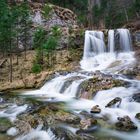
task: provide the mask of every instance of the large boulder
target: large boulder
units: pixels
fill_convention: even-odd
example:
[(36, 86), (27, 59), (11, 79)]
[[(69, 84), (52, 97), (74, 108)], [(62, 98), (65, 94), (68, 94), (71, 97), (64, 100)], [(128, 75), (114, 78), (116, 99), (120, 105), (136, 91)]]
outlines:
[(93, 76), (93, 78), (91, 78), (81, 83), (79, 90), (80, 89), (78, 96), (79, 98), (83, 98), (92, 99), (98, 91), (103, 90), (111, 89), (111, 88), (120, 86), (124, 86), (125, 84), (125, 82), (117, 79), (115, 79), (110, 75), (106, 75), (99, 73), (101, 72), (96, 72)]

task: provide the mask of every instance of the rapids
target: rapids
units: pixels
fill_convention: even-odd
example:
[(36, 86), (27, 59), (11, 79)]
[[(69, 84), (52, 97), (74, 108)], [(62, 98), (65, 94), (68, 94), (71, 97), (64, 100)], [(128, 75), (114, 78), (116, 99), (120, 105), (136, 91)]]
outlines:
[[(64, 75), (60, 74), (56, 74), (54, 79), (47, 81), (45, 85), (41, 89), (22, 93), (26, 98), (31, 97), (35, 98), (37, 100), (44, 102), (65, 102), (66, 104), (65, 108), (79, 114), (82, 111), (86, 111), (90, 113), (91, 108), (96, 105), (99, 105), (101, 109), (101, 113), (97, 114), (94, 114), (95, 117), (100, 118), (104, 118), (105, 115), (107, 119), (107, 123), (112, 124), (116, 123), (118, 117), (123, 117), (128, 115), (131, 119), (138, 127), (137, 131), (129, 133), (119, 131), (115, 130), (101, 128), (98, 133), (105, 133), (110, 136), (112, 135), (122, 140), (139, 140), (140, 134), (140, 123), (135, 117), (136, 114), (140, 112), (140, 103), (137, 102), (131, 99), (133, 95), (139, 93), (140, 89), (140, 81), (136, 80), (132, 80), (124, 77), (118, 74), (121, 70), (127, 69), (128, 67), (132, 67), (135, 62), (134, 52), (132, 50), (132, 45), (131, 36), (128, 29), (118, 29), (116, 30), (109, 30), (108, 35), (108, 44), (107, 46), (104, 40), (104, 33), (100, 31), (85, 31), (85, 41), (84, 48), (83, 57), (80, 63), (82, 69), (78, 72), (72, 72)], [(96, 93), (92, 100), (77, 98), (77, 94), (79, 91), (80, 84), (85, 81), (91, 78), (97, 70), (101, 71), (103, 73), (108, 73), (119, 79), (129, 82), (129, 87), (115, 87), (111, 89), (106, 90), (102, 90)], [(48, 132), (36, 129), (38, 130), (32, 130), (29, 134), (21, 136), (17, 140), (21, 139), (22, 140), (35, 138), (39, 138), (39, 140), (44, 140), (46, 137), (50, 140), (57, 139), (48, 129)], [(26, 104), (22, 107), (14, 106), (10, 107), (13, 108), (13, 111), (9, 112), (9, 108), (0, 113), (0, 117), (2, 116), (11, 118), (13, 121), (17, 115), (22, 111), (26, 110)], [(106, 104), (108, 103), (116, 97), (118, 97), (122, 99), (120, 106), (115, 106), (112, 108), (105, 108)], [(74, 131), (74, 128), (66, 127), (66, 128)], [(65, 87), (67, 81), (70, 81), (67, 87)], [(118, 40), (118, 44), (116, 43)]]

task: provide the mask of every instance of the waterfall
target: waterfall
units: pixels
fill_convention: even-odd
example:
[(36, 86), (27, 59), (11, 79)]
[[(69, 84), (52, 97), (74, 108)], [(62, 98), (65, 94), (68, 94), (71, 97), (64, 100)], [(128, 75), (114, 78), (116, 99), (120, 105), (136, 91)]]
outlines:
[[(53, 79), (47, 82), (46, 83), (40, 90), (37, 90), (29, 92), (26, 92), (23, 94), (28, 95), (35, 95), (41, 97), (43, 96), (45, 100), (45, 95), (47, 95), (47, 99), (49, 97), (54, 98), (52, 97), (57, 97), (59, 99), (63, 100), (67, 100), (71, 97), (76, 97), (76, 95), (78, 91), (78, 89), (80, 85), (83, 81), (89, 79), (87, 78), (92, 78), (89, 76), (87, 76), (83, 74), (79, 73), (69, 73), (71, 74), (64, 75), (60, 75)], [(65, 82), (69, 81), (69, 79), (73, 79), (72, 83), (64, 90), (62, 91), (64, 92), (61, 92), (65, 85)], [(76, 80), (74, 79), (78, 77), (78, 78), (80, 79)]]
[[(118, 29), (116, 30), (119, 36), (119, 53), (115, 51), (115, 40), (118, 38), (115, 38), (115, 31), (113, 30), (109, 30), (108, 35), (108, 44), (105, 48), (104, 33), (100, 31), (87, 31), (85, 32), (85, 36), (84, 51), (83, 58), (80, 63), (81, 64), (81, 68), (87, 71), (106, 70), (108, 70), (107, 69), (112, 71), (116, 70), (117, 72), (120, 68), (121, 70), (127, 67), (127, 65), (132, 64), (134, 61), (134, 54), (131, 50), (132, 44), (131, 37), (128, 29)], [(115, 69), (110, 68), (113, 66)]]
[(84, 58), (87, 58), (92, 57), (96, 55), (104, 52), (105, 51), (104, 36), (103, 32), (99, 31), (86, 31), (85, 34), (85, 40), (84, 47), (85, 45), (84, 50)]
[(108, 35), (108, 49), (110, 53), (113, 53), (115, 50), (115, 45), (114, 41), (115, 43), (114, 36), (114, 30), (109, 30)]
[[(128, 29), (118, 29), (116, 30), (109, 30), (108, 35), (108, 44), (105, 49), (104, 33), (100, 31), (86, 31), (85, 34), (84, 52), (83, 57), (80, 63), (82, 69), (86, 70), (86, 72), (81, 71), (69, 73), (65, 75), (55, 75), (55, 78), (47, 82), (41, 89), (24, 93), (24, 95), (32, 95), (38, 99), (42, 101), (58, 101), (62, 101), (66, 103), (65, 109), (69, 108), (68, 109), (75, 113), (80, 113), (78, 112), (85, 111), (90, 112), (91, 108), (96, 105), (99, 105), (101, 111), (98, 115), (94, 114), (96, 118), (105, 118), (107, 122), (114, 124), (118, 121), (118, 117), (123, 117), (127, 115), (130, 117), (133, 122), (137, 125), (138, 129), (137, 133), (130, 133), (128, 139), (128, 134), (120, 131), (111, 130), (112, 132), (110, 135), (114, 132), (117, 132), (116, 136), (122, 138), (125, 140), (139, 140), (140, 134), (140, 123), (135, 117), (136, 114), (139, 113), (140, 103), (133, 100), (133, 96), (139, 93), (140, 87), (140, 82), (137, 80), (131, 80), (117, 75), (112, 73), (113, 71), (117, 72), (123, 69), (127, 69), (135, 61), (134, 54), (131, 50), (132, 45), (131, 42), (131, 37)], [(106, 71), (118, 79), (131, 83), (129, 85), (120, 87), (114, 87), (107, 90), (101, 90), (96, 93), (92, 100), (76, 98), (74, 98), (78, 92), (80, 84), (84, 81), (92, 78), (95, 76), (94, 73), (97, 69), (105, 73), (106, 75)], [(34, 131), (24, 137), (27, 138), (34, 138), (38, 137), (43, 140), (43, 138), (48, 138), (50, 136), (48, 132), (45, 132), (41, 130), (39, 131)], [(111, 107), (106, 107), (106, 105), (117, 97), (121, 99), (121, 103), (117, 106), (115, 105)], [(120, 51), (115, 51), (115, 32), (117, 32), (119, 36), (119, 47)], [(103, 83), (107, 81), (102, 80)], [(109, 84), (112, 84), (110, 80)], [(87, 71), (92, 71), (90, 73)], [(102, 84), (100, 85), (102, 89)], [(90, 88), (90, 86), (86, 85)], [(68, 84), (65, 83), (68, 82)]]
[(120, 46), (123, 52), (127, 52), (131, 51), (132, 45), (132, 43), (130, 33), (128, 29), (117, 29), (118, 33), (119, 31), (120, 42)]

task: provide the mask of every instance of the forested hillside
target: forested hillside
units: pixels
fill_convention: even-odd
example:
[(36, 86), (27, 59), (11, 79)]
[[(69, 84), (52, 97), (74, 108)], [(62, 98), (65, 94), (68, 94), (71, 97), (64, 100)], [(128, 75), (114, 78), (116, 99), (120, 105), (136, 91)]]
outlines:
[(92, 26), (91, 25), (95, 28), (116, 28), (120, 27), (126, 23), (136, 20), (140, 18), (140, 1), (138, 0), (50, 0), (49, 2), (59, 5), (63, 7), (66, 7), (74, 11), (78, 16), (78, 18), (79, 22), (83, 23), (87, 28), (88, 25)]

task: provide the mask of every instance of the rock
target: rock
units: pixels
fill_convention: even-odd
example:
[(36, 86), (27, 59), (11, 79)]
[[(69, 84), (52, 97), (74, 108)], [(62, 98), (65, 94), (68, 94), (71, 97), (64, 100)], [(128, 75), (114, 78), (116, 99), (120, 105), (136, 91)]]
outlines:
[(61, 111), (60, 111), (55, 114), (55, 118), (56, 120), (70, 124), (72, 123), (73, 124), (78, 124), (80, 122), (80, 118), (77, 116), (73, 114), (67, 112)]
[(129, 116), (124, 116), (123, 118), (119, 117), (118, 118), (118, 122), (115, 124), (116, 128), (116, 129), (124, 131), (130, 131), (138, 129), (137, 128), (137, 127), (131, 120)]
[(95, 105), (97, 106), (93, 106), (90, 112), (93, 113), (100, 113), (101, 112), (101, 108), (100, 110), (99, 105)]
[(5, 133), (11, 126), (12, 128), (12, 123), (6, 118), (0, 118), (0, 133)]
[(25, 133), (23, 134), (29, 133), (32, 129), (30, 125), (27, 121), (28, 120), (22, 121), (24, 120), (18, 120), (14, 122), (15, 128), (16, 128), (18, 133), (21, 134), (22, 134)]
[(88, 118), (90, 119), (85, 119), (80, 121), (81, 130), (82, 129), (84, 130), (89, 128), (93, 125), (96, 125), (97, 124), (97, 120), (93, 118)]
[(116, 105), (118, 108), (120, 106), (122, 99), (118, 97), (115, 98), (108, 103), (105, 107), (112, 107)]
[(134, 42), (135, 46), (134, 44), (135, 48), (135, 49), (139, 49), (140, 45), (140, 31), (136, 31), (134, 34)]
[(137, 113), (135, 117), (136, 118), (139, 120), (140, 120), (140, 113)]
[(140, 103), (140, 93), (136, 93), (138, 94), (134, 94), (132, 97), (134, 100), (135, 101)]
[(96, 72), (93, 76), (93, 78), (91, 78), (85, 81), (80, 84), (79, 89), (80, 89), (78, 93), (78, 97), (81, 98), (92, 99), (98, 91), (102, 90), (106, 90), (114, 87), (124, 86), (126, 84), (125, 82), (121, 80), (115, 79), (110, 75), (105, 75), (99, 72)]
[(71, 77), (66, 79), (61, 89), (60, 88), (60, 93), (64, 93), (67, 88), (73, 83), (71, 82), (82, 79), (84, 78), (80, 76), (74, 76), (76, 77)]

